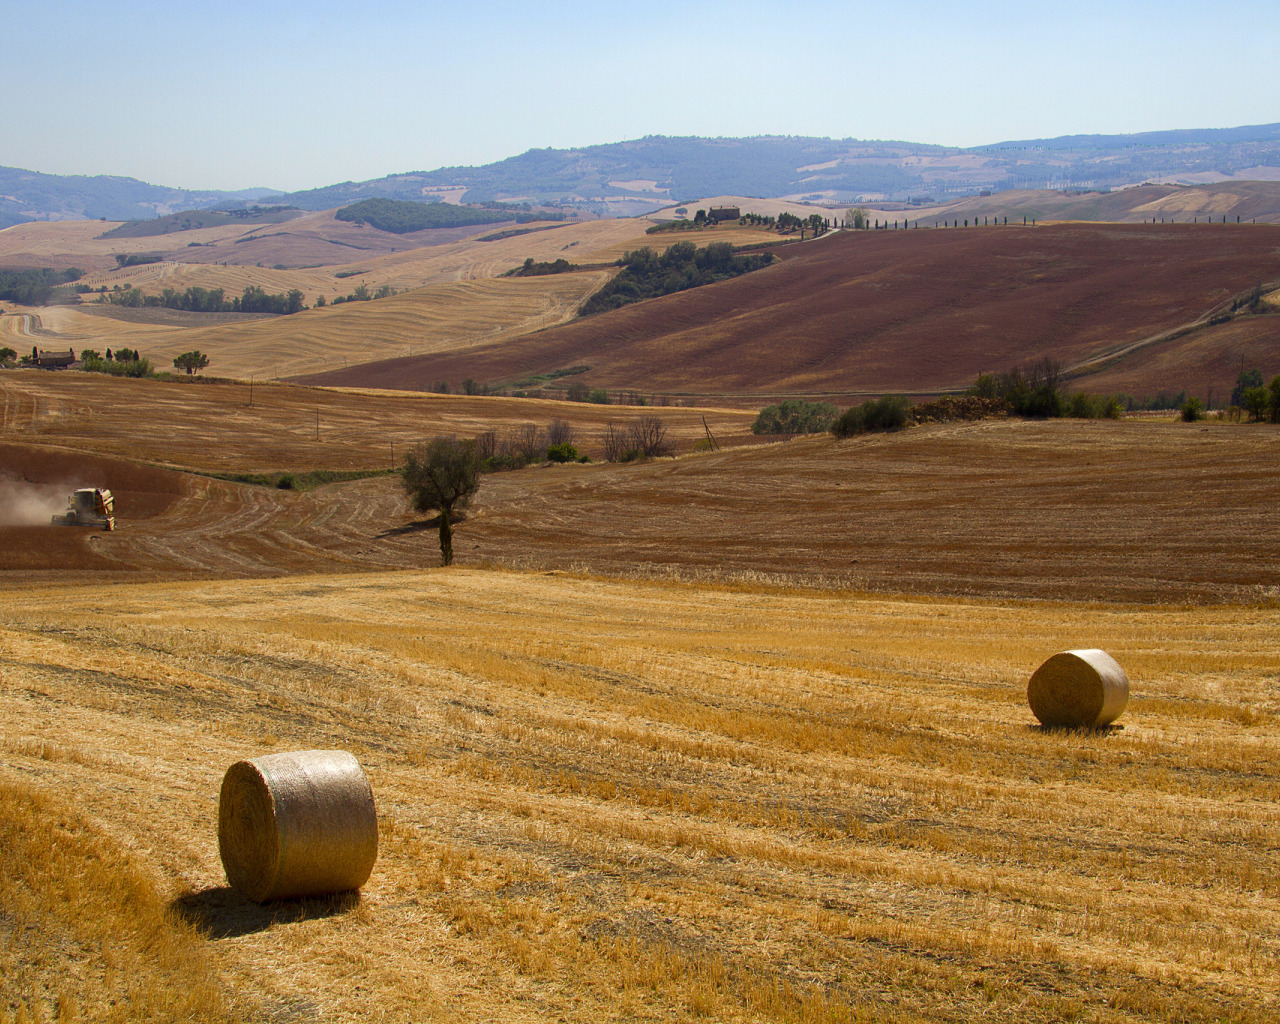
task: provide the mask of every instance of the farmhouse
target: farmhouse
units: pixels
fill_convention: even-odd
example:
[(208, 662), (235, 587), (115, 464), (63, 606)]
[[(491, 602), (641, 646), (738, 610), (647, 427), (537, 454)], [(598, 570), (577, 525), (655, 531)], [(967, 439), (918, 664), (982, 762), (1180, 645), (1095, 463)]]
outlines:
[(34, 352), (36, 365), (42, 368), (55, 369), (63, 369), (75, 362), (75, 354), (73, 349), (69, 349), (64, 352), (60, 351), (41, 350), (37, 347)]
[(720, 207), (711, 209), (709, 215), (709, 219), (716, 221), (736, 220), (740, 218), (741, 214), (739, 207)]

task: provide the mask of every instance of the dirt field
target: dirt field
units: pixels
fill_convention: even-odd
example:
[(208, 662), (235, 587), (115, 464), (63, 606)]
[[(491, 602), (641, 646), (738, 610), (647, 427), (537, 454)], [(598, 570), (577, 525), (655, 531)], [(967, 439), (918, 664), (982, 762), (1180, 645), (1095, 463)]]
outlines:
[(687, 451), (711, 429), (718, 441), (728, 446), (755, 439), (749, 429), (755, 415), (737, 410), (669, 407), (645, 408), (542, 400), (319, 389), (292, 385), (117, 379), (95, 374), (23, 370), (0, 372), (0, 442), (43, 445), (203, 471), (346, 470), (380, 469), (391, 465), (390, 444), (402, 447), (443, 432), (469, 437), (490, 429), (499, 435), (530, 422), (543, 426), (557, 418), (567, 420), (581, 432), (584, 450), (597, 456), (599, 436), (608, 422), (620, 422), (649, 411), (660, 416), (678, 450)]
[(161, 489), (182, 496), (167, 514), (128, 525), (133, 459), (207, 471), (384, 470), (411, 442), (441, 431), (467, 436), (562, 417), (575, 424), (584, 448), (599, 459), (603, 426), (652, 411), (663, 418), (682, 458), (635, 465), (562, 466), (488, 476), (456, 543), (459, 562), (691, 579), (728, 577), (886, 592), (1165, 603), (1270, 600), (1280, 594), (1280, 481), (1259, 468), (1276, 464), (1280, 433), (1274, 425), (1153, 421), (987, 422), (914, 428), (903, 433), (836, 441), (827, 436), (693, 455), (706, 421), (722, 444), (747, 442), (751, 416), (722, 410), (632, 408), (447, 396), (367, 395), (273, 386), (257, 389), (250, 408), (247, 387), (116, 381), (32, 372), (13, 376), (32, 383), (26, 392), (5, 391), (11, 447), (0, 464), (37, 483), (91, 484), (48, 462), (37, 445), (117, 459), (95, 471), (120, 496), (122, 529), (113, 535), (44, 530), (42, 542), (0, 538), (0, 564), (17, 571), (77, 569), (86, 558), (109, 573), (232, 575), (430, 566), (437, 558), (431, 527), (409, 515), (394, 478), (374, 478), (297, 494), (183, 475)]
[[(34, 1002), (47, 1017), (101, 1020), (105, 992), (145, 1019), (886, 1021), (1267, 1021), (1280, 1005), (1276, 714), (1280, 621), (1274, 605), (1218, 610), (877, 598), (455, 569), (440, 572), (0, 592), (0, 789), (6, 814), (43, 840), (7, 865), (0, 1007)], [(216, 796), (222, 772), (240, 757), (315, 746), (351, 749), (368, 769), (380, 812), (380, 861), (360, 897), (254, 906), (226, 888), (216, 853)], [(1100, 644), (1126, 666), (1135, 691), (1121, 731), (1098, 735), (1039, 732), (1025, 705), (1026, 676), (1054, 650)], [(148, 938), (137, 909), (154, 900), (197, 928)], [(85, 848), (131, 884), (128, 900), (85, 883)]]
[[(503, 343), (461, 353), (424, 356), (414, 365), (370, 366), (306, 378), (312, 383), (421, 388), (434, 379), (470, 376), (480, 381), (510, 376), (514, 364), (550, 369), (585, 362), (593, 367), (587, 383), (685, 394), (709, 401), (764, 401), (780, 394), (847, 395), (901, 391), (921, 394), (970, 385), (979, 372), (1004, 370), (1048, 356), (1069, 367), (1199, 319), (1232, 296), (1280, 277), (1280, 226), (1194, 225), (1072, 225), (846, 233), (787, 249), (782, 263), (734, 280), (652, 300), (541, 332), (520, 345), (517, 358)], [(1184, 386), (1230, 391), (1238, 369), (1218, 378), (1215, 359), (1199, 354), (1160, 370), (1159, 380), (1184, 373)], [(1266, 349), (1269, 363), (1280, 362), (1280, 335), (1274, 326), (1258, 329), (1256, 348)], [(1155, 393), (1160, 385), (1140, 377), (1142, 362), (1133, 356), (1128, 363), (1136, 390)], [(1093, 387), (1087, 375), (1076, 386)]]

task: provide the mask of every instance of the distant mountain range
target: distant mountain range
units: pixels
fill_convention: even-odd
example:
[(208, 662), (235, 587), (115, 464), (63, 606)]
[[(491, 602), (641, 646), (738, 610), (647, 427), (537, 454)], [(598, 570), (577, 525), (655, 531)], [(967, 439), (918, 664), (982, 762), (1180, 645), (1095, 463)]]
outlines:
[(319, 211), (371, 198), (476, 203), (500, 201), (564, 207), (604, 216), (636, 215), (709, 196), (732, 195), (828, 202), (934, 202), (1008, 189), (1105, 190), (1150, 181), (1197, 184), (1236, 179), (1280, 180), (1280, 124), (1223, 129), (1179, 130), (1123, 135), (1092, 135), (1005, 142), (965, 149), (913, 143), (794, 137), (716, 138), (651, 136), (637, 140), (565, 150), (538, 149), (488, 165), (406, 173), (290, 193), (260, 187), (233, 192), (193, 191), (152, 185), (130, 178), (107, 176), (60, 176), (0, 167), (0, 227), (29, 220), (87, 219), (136, 220), (187, 210), (243, 208), (261, 202)]

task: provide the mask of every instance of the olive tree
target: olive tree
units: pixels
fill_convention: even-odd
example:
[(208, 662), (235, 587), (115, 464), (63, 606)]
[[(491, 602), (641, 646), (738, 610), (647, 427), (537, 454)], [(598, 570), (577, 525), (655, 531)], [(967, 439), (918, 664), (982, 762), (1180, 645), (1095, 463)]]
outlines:
[(478, 489), (482, 462), (476, 443), (449, 435), (436, 437), (413, 447), (408, 453), (401, 471), (402, 484), (415, 509), (422, 512), (439, 511), (439, 539), (443, 566), (452, 565), (452, 519), (455, 508), (464, 508)]

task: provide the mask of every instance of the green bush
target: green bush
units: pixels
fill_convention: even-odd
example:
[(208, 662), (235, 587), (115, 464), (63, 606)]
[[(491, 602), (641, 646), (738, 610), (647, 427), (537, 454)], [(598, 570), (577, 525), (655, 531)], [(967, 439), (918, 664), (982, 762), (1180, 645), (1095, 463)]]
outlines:
[(1202, 402), (1198, 398), (1192, 397), (1183, 405), (1180, 413), (1182, 422), (1196, 422), (1205, 418)]
[(789, 399), (775, 405), (768, 406), (761, 410), (751, 428), (754, 434), (800, 434), (821, 433), (827, 431), (837, 414), (836, 406), (826, 402), (810, 402), (798, 399)]
[(575, 446), (570, 443), (564, 443), (552, 445), (547, 448), (547, 459), (552, 462), (561, 463), (573, 462), (579, 460), (579, 454)]
[(867, 400), (860, 406), (852, 406), (839, 416), (830, 427), (830, 431), (838, 438), (845, 438), (868, 432), (885, 432), (899, 430), (906, 426), (910, 417), (911, 404), (904, 396), (889, 395), (877, 400)]

